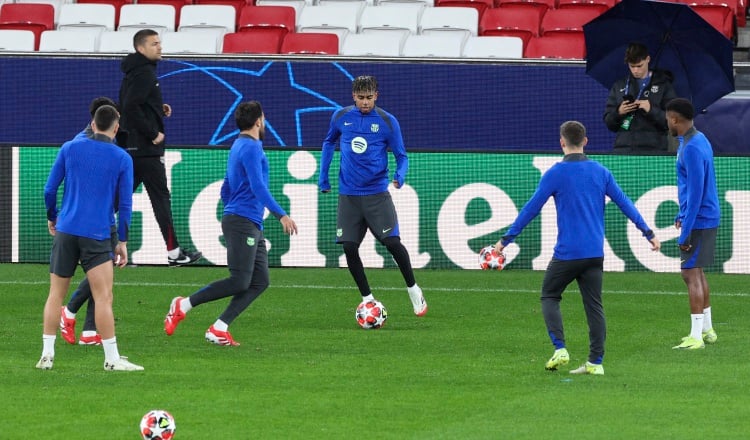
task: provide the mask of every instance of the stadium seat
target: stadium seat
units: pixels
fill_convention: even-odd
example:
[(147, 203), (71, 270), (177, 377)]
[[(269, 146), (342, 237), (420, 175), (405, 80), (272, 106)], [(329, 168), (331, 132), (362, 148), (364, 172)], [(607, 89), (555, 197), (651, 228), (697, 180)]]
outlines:
[(21, 52), (31, 52), (35, 50), (36, 38), (34, 32), (27, 30), (0, 29), (0, 52), (4, 51)]
[(76, 30), (49, 30), (43, 32), (41, 36), (39, 52), (80, 52), (91, 53), (97, 51), (98, 37), (98, 33), (83, 32)]
[(119, 21), (120, 10), (123, 5), (127, 4), (131, 4), (135, 1), (131, 0), (76, 0), (76, 3), (81, 4), (109, 4), (115, 7), (115, 28), (117, 28)]
[(729, 8), (736, 21), (736, 25), (739, 27), (746, 27), (746, 21), (747, 8), (745, 0), (678, 0), (679, 2), (687, 4), (691, 6), (711, 7), (718, 8)]
[(303, 10), (297, 22), (297, 32), (320, 32), (333, 33), (337, 35), (341, 45), (348, 33), (356, 33), (358, 28), (359, 18), (361, 12), (359, 2), (332, 2), (324, 5), (312, 6), (306, 6)]
[(294, 8), (289, 6), (246, 6), (241, 12), (237, 32), (244, 32), (252, 30), (254, 34), (259, 36), (263, 33), (271, 34), (275, 35), (278, 42), (277, 51), (272, 53), (278, 53), (281, 41), (286, 34), (291, 32), (295, 32), (296, 24), (296, 14)]
[(401, 54), (402, 45), (404, 41), (403, 35), (398, 33), (385, 34), (381, 33), (376, 35), (370, 34), (349, 34), (343, 43), (340, 54), (347, 56), (372, 56), (399, 57)]
[(547, 11), (541, 21), (541, 35), (547, 35), (551, 33), (570, 32), (583, 32), (583, 25), (593, 19), (600, 15), (597, 9), (591, 9), (574, 8), (570, 9), (557, 9)]
[(296, 25), (296, 17), (300, 16), (302, 10), (307, 4), (305, 0), (256, 0), (255, 6), (286, 6), (294, 8), (295, 12), (295, 27)]
[(416, 7), (422, 8), (427, 7), (431, 7), (435, 6), (435, 0), (378, 0), (376, 5), (383, 6), (389, 6)]
[[(408, 37), (404, 43), (402, 50), (402, 56), (407, 57), (423, 58), (430, 57), (460, 58), (462, 51), (465, 39), (463, 34), (456, 32), (442, 32), (442, 33), (423, 35), (413, 35)], [(476, 13), (473, 9), (471, 10)]]
[(177, 29), (179, 25), (180, 14), (182, 7), (188, 4), (192, 4), (192, 0), (137, 0), (137, 4), (142, 5), (148, 5), (152, 4), (161, 5), (169, 5), (174, 7), (175, 11), (175, 21), (173, 29)]
[(436, 6), (441, 7), (467, 7), (476, 9), (480, 18), (487, 9), (494, 7), (494, 0), (436, 0)]
[(209, 34), (193, 32), (167, 32), (162, 35), (162, 54), (214, 54), (218, 53), (219, 45), (215, 38), (218, 38), (213, 34)]
[(47, 4), (19, 3), (18, 4), (8, 3), (0, 6), (0, 29), (21, 30), (27, 30), (33, 32), (35, 36), (35, 50), (38, 50), (41, 34), (43, 31), (55, 29), (54, 16), (54, 6)]
[(542, 18), (546, 10), (542, 8), (537, 8), (515, 7), (513, 4), (506, 7), (490, 9), (483, 15), (479, 24), (479, 35), (484, 36), (516, 36), (522, 39), (525, 47), (530, 39), (540, 35), (541, 23)]
[(524, 43), (520, 37), (512, 36), (473, 36), (468, 38), (463, 47), (462, 56), (468, 58), (523, 58)]
[(546, 36), (534, 37), (529, 42), (524, 53), (524, 58), (549, 58), (572, 59), (585, 59), (585, 55), (586, 51), (583, 33), (575, 32), (559, 32)]
[(289, 33), (283, 39), (280, 51), (281, 54), (308, 54), (335, 55), (339, 55), (339, 39), (337, 35), (329, 33)]
[[(57, 25), (59, 16), (60, 10), (62, 6), (67, 0), (16, 0), (15, 3), (26, 3), (45, 4), (49, 4), (53, 6), (55, 12), (54, 17), (54, 22), (55, 26)], [(9, 0), (5, 2), (10, 4), (13, 0)], [(2, 1), (0, 1), (0, 4), (2, 4)]]
[(474, 36), (478, 35), (478, 13), (476, 9), (460, 7), (434, 7), (425, 9), (420, 18), (419, 33), (425, 35), (434, 33), (459, 32), (465, 35), (465, 37)]
[(196, 32), (209, 33), (213, 35), (219, 43), (223, 42), (223, 35), (227, 33), (231, 33), (235, 32), (236, 26), (235, 8), (228, 5), (193, 5), (187, 5), (182, 8), (180, 21), (178, 31), (185, 32), (185, 31)]
[(387, 7), (375, 6), (367, 6), (362, 13), (359, 24), (359, 33), (377, 33), (380, 35), (397, 33), (404, 39), (410, 35), (418, 33), (418, 29), (421, 10), (416, 8)]
[(224, 34), (223, 39), (223, 46), (222, 53), (237, 53), (260, 54), (278, 54), (285, 34), (279, 33), (271, 33), (261, 30), (249, 30), (241, 32)]
[(120, 19), (118, 30), (126, 30), (131, 29), (136, 31), (142, 29), (151, 29), (163, 36), (165, 32), (171, 32), (175, 31), (176, 15), (176, 11), (174, 7), (170, 5), (158, 4), (137, 4), (124, 5), (121, 10)]
[(250, 0), (193, 0), (193, 5), (220, 5), (231, 6), (234, 8), (235, 24), (235, 29), (238, 24), (241, 11), (245, 6), (254, 4), (254, 1)]
[(108, 30), (115, 30), (115, 6), (108, 4), (67, 3), (62, 5), (58, 23), (57, 30), (76, 30), (73, 28), (93, 28), (101, 31)]
[(618, 0), (558, 0), (557, 9), (592, 9), (598, 11), (599, 15), (615, 5)]
[(98, 52), (109, 53), (129, 53), (135, 51), (133, 44), (133, 37), (137, 29), (126, 29), (128, 30), (108, 31), (102, 32), (99, 38), (99, 43)]
[(690, 7), (707, 22), (715, 28), (729, 39), (734, 40), (736, 35), (735, 31), (736, 21), (734, 16), (728, 7), (718, 7), (711, 5), (692, 4)]

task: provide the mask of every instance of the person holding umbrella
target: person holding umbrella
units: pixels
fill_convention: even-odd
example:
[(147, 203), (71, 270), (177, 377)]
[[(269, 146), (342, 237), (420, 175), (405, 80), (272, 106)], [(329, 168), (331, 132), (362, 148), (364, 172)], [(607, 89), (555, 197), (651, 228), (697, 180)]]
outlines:
[(634, 42), (629, 44), (625, 52), (625, 63), (629, 66), (630, 76), (614, 82), (611, 88), (607, 100), (603, 119), (608, 129), (616, 133), (614, 152), (622, 154), (664, 152), (668, 151), (668, 130), (665, 112), (667, 102), (677, 97), (672, 81), (672, 74), (667, 71), (649, 69), (651, 59), (647, 47), (640, 43)]

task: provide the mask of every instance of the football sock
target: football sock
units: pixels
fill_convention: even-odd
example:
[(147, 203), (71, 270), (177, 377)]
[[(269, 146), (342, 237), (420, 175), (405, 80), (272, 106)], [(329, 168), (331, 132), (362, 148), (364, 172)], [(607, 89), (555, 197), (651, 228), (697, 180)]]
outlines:
[(76, 316), (76, 314), (70, 311), (67, 306), (63, 308), (64, 313), (67, 319), (74, 319)]
[(711, 307), (709, 306), (703, 310), (703, 331), (707, 331), (713, 328), (712, 323)]
[(180, 255), (181, 250), (180, 247), (177, 247), (177, 248), (170, 250), (168, 250), (168, 257), (174, 259), (178, 258)]
[(411, 286), (412, 287), (407, 287), (407, 291), (410, 293), (414, 293), (419, 292), (419, 287), (416, 283)]
[(97, 333), (95, 330), (83, 330), (81, 334), (82, 337), (95, 337)]
[(180, 301), (180, 310), (184, 313), (186, 313), (190, 311), (193, 307), (189, 297), (182, 299), (182, 301)]
[(215, 329), (219, 331), (225, 332), (228, 330), (228, 326), (225, 322), (221, 320), (217, 320), (213, 325), (214, 329)]
[(119, 351), (117, 346), (116, 337), (113, 337), (109, 339), (103, 339), (102, 343), (105, 355), (105, 361), (113, 362), (120, 359)]
[(691, 314), (691, 331), (690, 335), (693, 339), (702, 340), (702, 335), (704, 316), (701, 312), (700, 314)]
[(361, 297), (363, 302), (368, 301), (372, 301), (374, 300), (374, 296), (370, 293), (369, 295)]
[(56, 335), (47, 335), (43, 334), (43, 349), (42, 356), (54, 357), (55, 351), (54, 347), (55, 343)]

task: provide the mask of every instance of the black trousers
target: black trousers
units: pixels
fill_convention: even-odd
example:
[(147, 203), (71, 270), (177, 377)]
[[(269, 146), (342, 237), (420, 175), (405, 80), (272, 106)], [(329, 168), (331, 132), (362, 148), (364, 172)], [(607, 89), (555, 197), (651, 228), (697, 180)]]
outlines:
[(171, 197), (167, 182), (166, 171), (163, 156), (151, 156), (149, 157), (133, 157), (134, 173), (134, 182), (133, 191), (134, 193), (142, 182), (148, 194), (156, 220), (158, 224), (168, 251), (180, 247), (174, 230), (171, 206)]
[(602, 363), (606, 334), (606, 323), (602, 302), (603, 258), (595, 258), (572, 260), (560, 260), (553, 258), (548, 265), (543, 282), (541, 297), (541, 307), (548, 333), (556, 348), (565, 347), (565, 340), (562, 314), (560, 310), (560, 302), (562, 298), (562, 294), (570, 283), (576, 280), (580, 290), (589, 330), (590, 351), (588, 361), (594, 363)]

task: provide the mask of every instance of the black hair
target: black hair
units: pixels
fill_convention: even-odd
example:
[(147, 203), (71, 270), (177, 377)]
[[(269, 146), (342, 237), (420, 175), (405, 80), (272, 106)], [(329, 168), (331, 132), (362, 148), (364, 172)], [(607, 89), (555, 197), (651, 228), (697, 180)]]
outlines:
[(110, 105), (101, 105), (95, 112), (93, 117), (96, 128), (101, 131), (107, 131), (113, 128), (114, 124), (119, 120), (119, 113), (116, 108)]
[(635, 64), (640, 62), (644, 60), (649, 56), (649, 52), (647, 47), (641, 43), (635, 42), (630, 42), (625, 52), (624, 60), (626, 64)]
[(248, 101), (240, 104), (237, 108), (234, 115), (237, 126), (241, 131), (251, 129), (258, 120), (263, 115), (263, 111), (261, 105), (258, 101)]
[(358, 76), (352, 83), (352, 93), (367, 92), (377, 92), (378, 88), (377, 81), (374, 76)]
[(584, 140), (586, 136), (586, 130), (584, 125), (577, 121), (565, 121), (560, 127), (560, 135), (568, 146), (574, 146), (579, 147), (583, 146)]
[(695, 111), (694, 107), (690, 101), (686, 99), (682, 98), (675, 98), (667, 102), (665, 112), (674, 112), (679, 114), (685, 119), (690, 121), (694, 119)]
[(93, 118), (98, 108), (104, 105), (108, 105), (117, 108), (115, 102), (111, 99), (107, 97), (98, 97), (92, 100), (89, 107), (90, 114), (92, 118)]
[(142, 29), (135, 33), (133, 37), (133, 45), (136, 50), (139, 46), (143, 46), (145, 43), (147, 38), (156, 35), (160, 35), (155, 30), (149, 29)]

